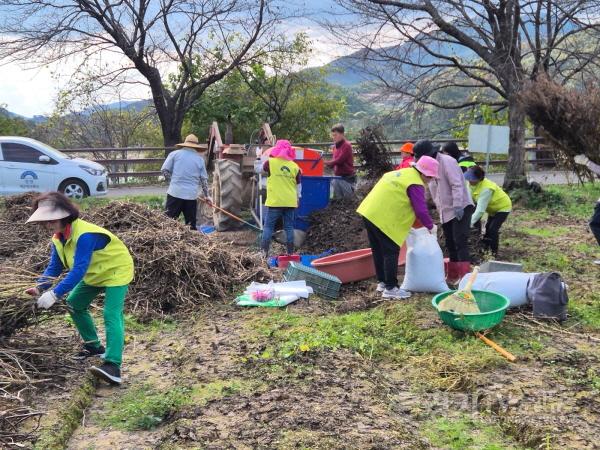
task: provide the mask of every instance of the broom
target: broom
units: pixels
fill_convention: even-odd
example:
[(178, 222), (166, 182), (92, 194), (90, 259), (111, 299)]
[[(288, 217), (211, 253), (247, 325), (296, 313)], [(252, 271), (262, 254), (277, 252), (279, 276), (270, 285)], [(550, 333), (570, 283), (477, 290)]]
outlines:
[(456, 292), (442, 300), (438, 305), (438, 310), (443, 311), (452, 311), (458, 314), (465, 314), (480, 313), (480, 310), (472, 293), (471, 290), (479, 271), (479, 267), (475, 267), (464, 289)]

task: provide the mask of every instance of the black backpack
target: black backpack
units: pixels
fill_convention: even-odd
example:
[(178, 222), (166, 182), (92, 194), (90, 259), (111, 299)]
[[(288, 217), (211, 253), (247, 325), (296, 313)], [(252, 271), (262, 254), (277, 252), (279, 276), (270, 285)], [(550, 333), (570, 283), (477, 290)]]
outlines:
[(548, 319), (554, 319), (561, 322), (567, 319), (567, 310), (568, 296), (566, 286), (562, 279), (560, 274), (555, 272), (537, 274), (529, 280), (527, 287), (527, 297), (533, 308), (533, 316), (537, 318)]

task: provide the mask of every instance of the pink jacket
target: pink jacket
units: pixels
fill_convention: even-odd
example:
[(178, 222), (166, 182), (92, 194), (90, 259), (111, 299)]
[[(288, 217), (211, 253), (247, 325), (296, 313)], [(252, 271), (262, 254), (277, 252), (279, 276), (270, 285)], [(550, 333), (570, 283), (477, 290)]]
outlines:
[(456, 160), (452, 157), (438, 152), (436, 158), (439, 164), (439, 179), (431, 181), (428, 186), (439, 213), (441, 224), (449, 222), (455, 218), (454, 208), (459, 208), (463, 209), (469, 205), (474, 205), (472, 198), (462, 171)]

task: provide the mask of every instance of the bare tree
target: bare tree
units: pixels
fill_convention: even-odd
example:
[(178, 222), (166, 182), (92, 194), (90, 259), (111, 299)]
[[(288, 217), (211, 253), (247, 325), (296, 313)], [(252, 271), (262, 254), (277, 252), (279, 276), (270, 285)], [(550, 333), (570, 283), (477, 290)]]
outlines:
[(600, 1), (595, 0), (358, 0), (336, 0), (353, 14), (346, 31), (335, 33), (344, 43), (362, 49), (356, 54), (362, 66), (375, 80), (387, 97), (404, 104), (414, 102), (449, 109), (459, 109), (487, 103), (498, 109), (509, 108), (510, 141), (509, 156), (505, 188), (525, 184), (525, 112), (518, 101), (526, 82), (542, 73), (562, 83), (577, 82), (587, 74), (598, 70), (600, 49), (599, 30)]
[(0, 0), (0, 36), (2, 40), (0, 58), (21, 61), (46, 63), (59, 61), (76, 54), (88, 60), (100, 52), (115, 52), (126, 62), (102, 75), (107, 83), (119, 79), (125, 83), (135, 83), (140, 81), (118, 78), (128, 71), (134, 70), (141, 74), (143, 83), (149, 86), (162, 130), (165, 147), (181, 141), (181, 130), (186, 112), (210, 85), (221, 79), (236, 67), (246, 64), (268, 51), (277, 17), (276, 12), (268, 0), (122, 0), (115, 2), (92, 0)]

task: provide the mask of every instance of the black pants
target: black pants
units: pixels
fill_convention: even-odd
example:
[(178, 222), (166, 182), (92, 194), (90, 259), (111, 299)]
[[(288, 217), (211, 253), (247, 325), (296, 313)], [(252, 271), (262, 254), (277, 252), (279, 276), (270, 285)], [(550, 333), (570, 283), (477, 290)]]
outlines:
[(594, 213), (591, 220), (589, 224), (590, 228), (598, 243), (600, 246), (600, 201), (596, 204), (595, 208)]
[(188, 200), (177, 198), (167, 194), (166, 211), (167, 216), (176, 219), (183, 213), (185, 221), (185, 224), (190, 226), (192, 230), (196, 230), (197, 212), (197, 200)]
[(384, 282), (387, 289), (392, 289), (398, 286), (397, 274), (398, 270), (398, 260), (400, 251), (400, 247), (391, 239), (386, 235), (376, 226), (366, 218), (363, 218), (372, 252), (377, 278), (379, 282)]
[(485, 233), (482, 242), (483, 249), (487, 251), (491, 251), (493, 256), (497, 256), (499, 245), (499, 241), (500, 229), (501, 227), (508, 217), (510, 213), (508, 212), (499, 212), (492, 216), (489, 216), (486, 225)]
[(445, 239), (445, 244), (448, 251), (448, 255), (451, 262), (463, 262), (470, 261), (469, 244), (469, 234), (471, 218), (475, 208), (473, 205), (469, 205), (464, 209), (464, 213), (461, 220), (454, 219), (443, 224), (442, 226)]

